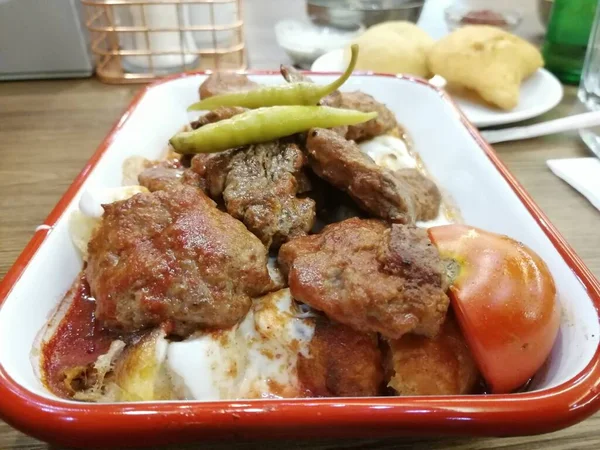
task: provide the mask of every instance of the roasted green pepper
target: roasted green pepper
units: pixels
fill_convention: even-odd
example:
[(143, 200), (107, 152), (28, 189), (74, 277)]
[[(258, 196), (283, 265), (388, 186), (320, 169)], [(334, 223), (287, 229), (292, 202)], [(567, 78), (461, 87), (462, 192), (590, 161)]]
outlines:
[(351, 45), (351, 60), (345, 72), (336, 80), (330, 84), (323, 86), (310, 82), (298, 82), (274, 86), (266, 86), (262, 88), (245, 92), (237, 92), (210, 97), (194, 104), (189, 107), (187, 111), (198, 110), (211, 110), (223, 106), (237, 106), (251, 109), (270, 106), (285, 105), (317, 105), (320, 99), (328, 95), (339, 88), (350, 76), (356, 64), (358, 53), (358, 45)]
[(322, 106), (276, 106), (251, 110), (228, 119), (206, 125), (193, 131), (176, 133), (169, 141), (176, 152), (184, 154), (199, 153), (213, 153), (250, 144), (265, 142), (306, 131), (314, 127), (329, 128), (347, 125), (352, 125), (368, 121), (376, 117), (376, 112), (365, 113), (360, 111), (334, 108)]

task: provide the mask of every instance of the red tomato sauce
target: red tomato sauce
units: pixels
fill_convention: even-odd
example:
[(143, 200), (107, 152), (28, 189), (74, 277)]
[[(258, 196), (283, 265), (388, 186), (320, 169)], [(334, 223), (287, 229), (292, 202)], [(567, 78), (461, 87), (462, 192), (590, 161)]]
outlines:
[(463, 25), (490, 25), (492, 26), (503, 27), (509, 24), (504, 18), (502, 14), (489, 10), (476, 10), (470, 12), (463, 16), (460, 22)]
[(88, 283), (82, 274), (75, 282), (63, 300), (65, 301), (72, 296), (72, 303), (50, 339), (43, 344), (41, 351), (41, 362), (42, 378), (49, 390), (60, 397), (69, 397), (70, 393), (64, 382), (64, 370), (71, 367), (84, 366), (95, 362), (98, 357), (107, 352), (112, 341), (118, 337), (104, 328), (95, 319), (95, 300), (91, 297)]

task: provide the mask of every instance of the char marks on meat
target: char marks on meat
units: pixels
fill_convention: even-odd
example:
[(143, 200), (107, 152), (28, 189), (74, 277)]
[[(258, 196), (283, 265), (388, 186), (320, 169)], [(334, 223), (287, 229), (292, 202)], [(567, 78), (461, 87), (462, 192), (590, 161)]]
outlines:
[(86, 276), (97, 303), (96, 316), (106, 327), (129, 332), (167, 323), (173, 334), (185, 336), (200, 328), (222, 328), (232, 326), (245, 316), (253, 298), (265, 293), (273, 287), (267, 269), (267, 252), (262, 243), (237, 220), (217, 209), (214, 203), (197, 188), (180, 185), (167, 190), (136, 195), (126, 200), (106, 205), (102, 221), (89, 244), (89, 254)]
[(365, 93), (358, 91), (353, 92), (346, 92), (342, 93), (340, 107), (346, 109), (352, 109), (364, 112), (377, 112), (379, 116), (364, 123), (349, 126), (346, 135), (346, 139), (360, 141), (372, 138), (386, 133), (392, 130), (398, 126), (395, 116), (385, 105), (377, 101), (371, 96)]
[(378, 339), (376, 333), (365, 333), (357, 331), (345, 325), (333, 322), (325, 317), (317, 317), (315, 329), (309, 348), (309, 357), (299, 354), (298, 361), (298, 378), (305, 388), (310, 392), (311, 396), (328, 397), (334, 396), (343, 397), (349, 397), (376, 396), (382, 394), (383, 374), (382, 356), (378, 344)]
[(214, 72), (201, 85), (199, 91), (200, 98), (203, 99), (214, 96), (229, 93), (247, 91), (257, 89), (260, 85), (250, 80), (246, 75), (229, 72)]
[(309, 162), (315, 173), (338, 188), (346, 192), (366, 211), (377, 217), (403, 223), (413, 223), (416, 215), (411, 186), (400, 178), (395, 176), (390, 170), (380, 167), (353, 142), (348, 141), (331, 130), (319, 129), (313, 129), (309, 131), (307, 142), (307, 150), (309, 154)]
[(297, 195), (309, 190), (310, 185), (303, 169), (306, 164), (306, 157), (296, 143), (281, 141), (275, 141), (231, 150), (208, 157), (203, 156), (192, 161), (192, 167), (206, 178), (208, 193), (215, 199), (223, 198), (226, 209), (232, 216), (240, 220), (268, 247), (277, 247), (290, 239), (308, 233), (314, 224), (315, 216), (315, 201), (309, 198), (301, 198)]
[(439, 255), (429, 240), (425, 231), (416, 227), (397, 224), (390, 225), (381, 221), (355, 218), (326, 226), (320, 234), (298, 238), (283, 245), (279, 253), (279, 262), (284, 273), (288, 274), (289, 287), (294, 298), (324, 312), (330, 318), (362, 332), (378, 332), (391, 339), (396, 339), (409, 332), (430, 336), (436, 335), (445, 317), (450, 302), (443, 288), (443, 265)]

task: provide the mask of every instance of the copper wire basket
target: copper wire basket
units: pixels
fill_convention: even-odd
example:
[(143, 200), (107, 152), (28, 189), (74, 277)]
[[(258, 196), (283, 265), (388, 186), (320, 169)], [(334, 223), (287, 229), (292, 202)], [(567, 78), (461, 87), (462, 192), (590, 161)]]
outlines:
[(86, 12), (86, 25), (90, 33), (91, 50), (96, 60), (96, 73), (101, 81), (109, 83), (126, 83), (147, 82), (174, 73), (197, 70), (243, 70), (247, 67), (243, 31), (242, 0), (81, 0)]

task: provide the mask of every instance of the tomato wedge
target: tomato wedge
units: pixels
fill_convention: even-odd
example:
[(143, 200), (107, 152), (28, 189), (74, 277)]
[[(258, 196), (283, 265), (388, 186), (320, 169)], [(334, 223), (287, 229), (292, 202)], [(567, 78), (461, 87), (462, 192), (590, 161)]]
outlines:
[(557, 335), (560, 321), (559, 307), (553, 278), (543, 260), (528, 247), (508, 237), (468, 226), (459, 224), (431, 227), (428, 234), (443, 258), (454, 260), (458, 269), (450, 285), (450, 295), (456, 316), (478, 366), (492, 393), (505, 393), (513, 391), (528, 381), (547, 359)]

